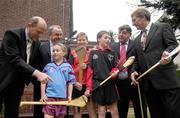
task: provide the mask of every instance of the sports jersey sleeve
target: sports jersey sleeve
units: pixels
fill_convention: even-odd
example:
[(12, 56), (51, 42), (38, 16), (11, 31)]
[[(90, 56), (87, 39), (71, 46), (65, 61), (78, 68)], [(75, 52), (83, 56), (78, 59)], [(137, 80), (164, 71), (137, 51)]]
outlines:
[(70, 65), (69, 67), (68, 76), (67, 83), (70, 84), (75, 84), (76, 82), (76, 81), (73, 69)]
[(93, 68), (92, 70), (93, 66), (92, 68), (93, 63), (92, 65), (93, 61), (92, 56), (93, 55), (92, 52), (93, 54), (92, 50), (89, 55), (89, 62), (87, 70), (87, 75), (86, 82), (86, 86), (87, 90), (88, 90), (92, 91), (92, 87), (93, 81), (92, 83), (93, 75)]

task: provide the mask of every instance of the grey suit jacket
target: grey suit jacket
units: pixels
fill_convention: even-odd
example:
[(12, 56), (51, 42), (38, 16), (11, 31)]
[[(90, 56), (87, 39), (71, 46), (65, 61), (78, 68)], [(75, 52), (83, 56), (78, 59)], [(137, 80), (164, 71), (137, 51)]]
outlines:
[[(157, 24), (152, 24), (150, 30), (148, 34), (148, 38), (147, 38), (145, 50), (143, 51), (140, 44), (141, 37), (141, 33), (135, 40), (135, 48), (136, 60), (134, 64), (133, 65), (133, 71), (138, 71), (136, 72), (142, 73), (151, 67), (158, 62), (161, 58), (162, 53), (166, 50), (166, 51), (170, 52), (178, 46), (178, 44), (176, 40), (172, 29), (168, 24), (163, 23), (159, 23)], [(180, 87), (180, 83), (178, 78), (176, 75), (176, 69), (174, 64), (172, 60), (169, 64), (165, 65), (160, 65), (143, 78), (141, 79), (146, 83), (147, 83), (151, 82), (155, 89), (168, 89), (173, 88)]]

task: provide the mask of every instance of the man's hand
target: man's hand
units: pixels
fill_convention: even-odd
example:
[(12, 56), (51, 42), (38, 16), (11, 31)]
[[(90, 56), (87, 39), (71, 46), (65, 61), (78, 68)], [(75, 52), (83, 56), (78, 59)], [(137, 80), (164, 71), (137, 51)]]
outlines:
[(169, 52), (165, 51), (164, 51), (161, 57), (160, 64), (164, 65), (170, 63), (171, 59), (172, 58), (166, 58), (169, 56)]
[(131, 73), (131, 79), (134, 85), (137, 85), (138, 84), (138, 80), (137, 82), (136, 79), (139, 74), (135, 71), (136, 72)]
[(35, 70), (33, 74), (33, 76), (35, 76), (38, 80), (39, 81), (43, 84), (46, 84), (49, 80), (53, 81), (52, 80), (48, 75), (37, 70)]

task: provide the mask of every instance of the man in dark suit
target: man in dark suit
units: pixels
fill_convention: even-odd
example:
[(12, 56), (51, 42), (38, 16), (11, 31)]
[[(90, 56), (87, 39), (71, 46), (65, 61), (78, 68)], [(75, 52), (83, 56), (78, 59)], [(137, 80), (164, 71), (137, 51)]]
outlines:
[[(50, 40), (42, 42), (40, 48), (39, 47), (40, 53), (40, 58), (41, 62), (39, 64), (40, 70), (42, 71), (46, 65), (47, 64), (51, 62), (52, 60), (53, 62), (52, 57), (53, 45), (56, 43), (58, 43), (62, 41), (63, 39), (63, 32), (60, 26), (58, 25), (51, 25), (48, 30), (48, 39)], [(40, 81), (39, 83), (36, 79), (33, 80), (34, 90), (34, 99), (35, 101), (39, 101), (41, 97), (40, 85)], [(43, 106), (35, 105), (34, 108), (34, 118), (43, 118), (42, 107)], [(68, 51), (68, 53), (65, 57), (66, 57), (67, 60), (69, 56), (68, 54), (71, 53), (70, 52), (70, 48), (67, 47)]]
[(25, 28), (19, 28), (8, 30), (5, 33), (0, 50), (0, 96), (4, 103), (5, 107), (5, 118), (18, 118), (18, 111), (19, 105), (24, 88), (26, 82), (28, 84), (32, 77), (36, 77), (40, 82), (46, 83), (50, 79), (49, 76), (44, 73), (41, 72), (35, 68), (39, 62), (38, 61), (38, 51), (40, 43), (38, 41), (39, 37), (45, 32), (47, 25), (44, 19), (40, 17), (36, 16), (30, 19), (27, 24)]
[[(142, 118), (141, 115), (140, 105), (139, 100), (138, 94), (137, 87), (133, 86), (131, 86), (130, 72), (131, 67), (129, 67), (127, 71), (123, 72), (121, 72), (117, 80), (117, 87), (119, 92), (120, 98), (119, 102), (118, 100), (118, 105), (119, 117), (122, 118), (127, 118), (128, 111), (130, 99), (132, 101), (134, 108), (134, 110), (136, 118)], [(126, 52), (126, 59), (127, 59), (131, 56), (133, 56), (134, 46), (134, 41), (132, 40), (130, 40), (132, 30), (131, 29), (129, 25), (123, 25), (119, 27), (118, 32), (118, 36), (119, 42), (116, 43), (112, 45), (112, 49), (116, 52), (120, 61), (121, 61), (120, 57), (124, 55), (121, 54), (121, 52), (123, 53), (121, 49), (122, 49), (122, 45), (124, 44), (126, 49), (125, 54)], [(146, 106), (145, 99), (143, 99), (144, 114), (144, 118), (147, 118), (147, 111)]]
[(132, 80), (135, 85), (138, 82), (134, 79), (141, 73), (142, 73), (155, 64), (160, 60), (161, 65), (160, 65), (150, 72), (143, 78), (142, 78), (140, 82), (144, 88), (146, 92), (146, 96), (149, 109), (150, 110), (151, 118), (180, 118), (180, 83), (179, 79), (176, 75), (176, 68), (172, 60), (174, 57), (166, 59), (170, 52), (178, 46), (178, 44), (176, 40), (172, 29), (169, 25), (170, 24), (162, 23), (154, 23), (150, 22), (150, 13), (147, 9), (143, 8), (139, 8), (133, 12), (131, 16), (133, 25), (139, 30), (141, 30), (141, 34), (136, 37), (135, 42), (135, 46), (136, 60), (133, 66), (131, 77)]

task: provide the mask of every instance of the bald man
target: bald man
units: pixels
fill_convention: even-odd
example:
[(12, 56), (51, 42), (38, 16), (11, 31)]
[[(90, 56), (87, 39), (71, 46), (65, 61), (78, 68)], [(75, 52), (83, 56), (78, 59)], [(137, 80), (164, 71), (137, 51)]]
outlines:
[(37, 66), (38, 68), (39, 59), (38, 61), (39, 51), (39, 45), (40, 47), (39, 39), (43, 33), (44, 33), (47, 28), (47, 25), (44, 19), (38, 16), (33, 16), (35, 17), (30, 18), (25, 27), (23, 28), (18, 28), (7, 30), (4, 35), (2, 43), (0, 50), (0, 94), (1, 99), (3, 99), (5, 107), (5, 112), (4, 117), (7, 118), (18, 118), (18, 112), (19, 105), (24, 89), (25, 84), (31, 82), (29, 81), (33, 78), (31, 77), (36, 77), (40, 82), (45, 83), (50, 79), (50, 77), (44, 73), (43, 73), (36, 69)]

